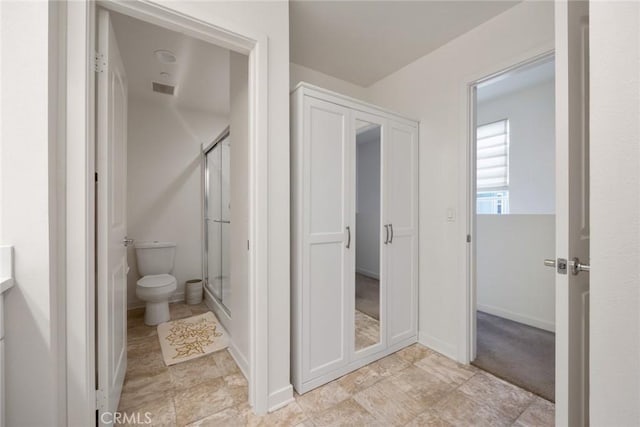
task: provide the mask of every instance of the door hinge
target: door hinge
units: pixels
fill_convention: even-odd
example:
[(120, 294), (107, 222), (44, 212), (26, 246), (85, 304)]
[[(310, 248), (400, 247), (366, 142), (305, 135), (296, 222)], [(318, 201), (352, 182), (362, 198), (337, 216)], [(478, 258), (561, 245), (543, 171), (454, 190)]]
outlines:
[(95, 394), (96, 398), (96, 409), (99, 410), (105, 410), (106, 408), (107, 401), (107, 397), (104, 391), (100, 389), (97, 389)]
[(104, 55), (104, 54), (98, 52), (94, 52), (93, 60), (93, 64), (92, 65), (95, 72), (100, 73), (104, 72), (106, 69), (107, 65), (107, 61)]
[(95, 176), (95, 182), (98, 182), (98, 174), (96, 171)]
[(471, 243), (471, 235), (469, 234), (467, 234), (466, 238), (466, 242), (469, 243)]
[(250, 250), (250, 242), (251, 241), (247, 240), (247, 250)]

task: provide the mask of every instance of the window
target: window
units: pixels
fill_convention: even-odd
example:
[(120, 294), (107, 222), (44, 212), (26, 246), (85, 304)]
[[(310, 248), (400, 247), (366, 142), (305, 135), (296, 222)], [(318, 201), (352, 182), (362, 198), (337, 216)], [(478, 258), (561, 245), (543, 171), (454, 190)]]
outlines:
[(509, 183), (509, 124), (508, 119), (482, 125), (477, 127), (477, 159), (476, 163), (477, 209), (477, 214), (509, 214), (509, 193), (508, 189)]

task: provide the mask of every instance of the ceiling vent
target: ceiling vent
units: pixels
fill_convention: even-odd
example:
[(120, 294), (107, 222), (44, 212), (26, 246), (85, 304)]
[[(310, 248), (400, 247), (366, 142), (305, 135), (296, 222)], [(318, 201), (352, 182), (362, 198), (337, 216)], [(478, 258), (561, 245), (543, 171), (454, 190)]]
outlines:
[(168, 85), (156, 82), (152, 82), (154, 92), (160, 93), (168, 95), (174, 95), (175, 90), (175, 86)]

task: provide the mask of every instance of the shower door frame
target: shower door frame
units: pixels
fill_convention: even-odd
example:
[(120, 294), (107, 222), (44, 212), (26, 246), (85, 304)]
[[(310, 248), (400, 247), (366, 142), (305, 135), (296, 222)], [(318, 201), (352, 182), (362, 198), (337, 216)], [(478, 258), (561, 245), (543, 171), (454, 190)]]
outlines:
[(228, 125), (213, 141), (206, 145), (202, 144), (201, 156), (202, 154), (203, 203), (202, 207), (203, 231), (204, 237), (203, 241), (202, 264), (202, 276), (204, 280), (204, 293), (210, 292), (214, 302), (215, 312), (225, 328), (229, 329), (231, 318), (231, 312), (227, 305), (222, 301), (222, 295), (218, 299), (213, 292), (209, 290), (207, 286), (209, 282), (209, 224), (207, 220), (208, 216), (210, 182), (207, 156), (209, 152), (213, 151), (217, 146), (225, 140), (230, 137), (230, 128)]

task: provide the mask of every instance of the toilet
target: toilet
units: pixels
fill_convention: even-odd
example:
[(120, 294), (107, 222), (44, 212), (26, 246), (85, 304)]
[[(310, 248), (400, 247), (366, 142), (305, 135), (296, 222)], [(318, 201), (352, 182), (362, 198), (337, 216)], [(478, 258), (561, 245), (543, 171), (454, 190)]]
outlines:
[(173, 270), (176, 244), (171, 242), (137, 242), (135, 246), (138, 270), (142, 278), (137, 281), (136, 288), (136, 297), (146, 302), (144, 321), (146, 325), (157, 325), (170, 320), (169, 306), (168, 301), (177, 288), (177, 280), (170, 274)]

